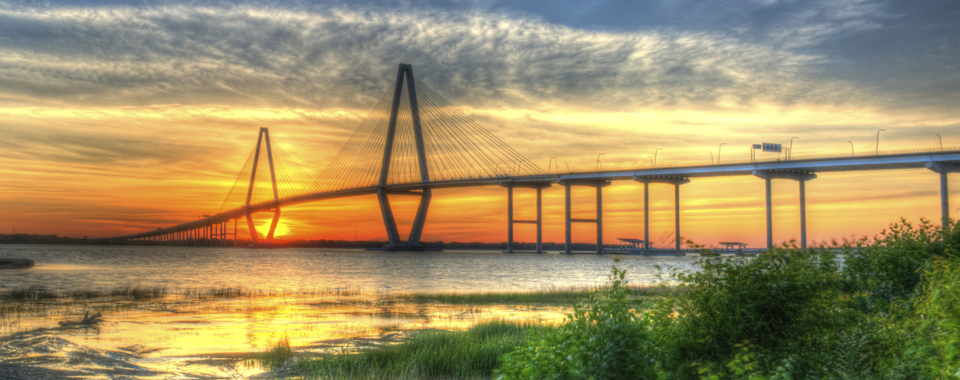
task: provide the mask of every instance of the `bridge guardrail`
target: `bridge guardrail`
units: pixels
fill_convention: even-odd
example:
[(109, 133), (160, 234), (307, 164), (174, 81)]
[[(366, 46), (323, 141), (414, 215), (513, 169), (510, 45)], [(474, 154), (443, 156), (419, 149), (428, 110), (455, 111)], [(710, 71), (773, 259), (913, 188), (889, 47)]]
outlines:
[[(897, 155), (919, 153), (935, 153), (956, 151), (960, 151), (960, 146), (950, 146), (952, 147), (936, 148), (925, 148), (890, 150), (880, 151), (879, 154), (866, 152), (849, 154), (843, 153), (811, 155), (795, 156), (788, 159), (780, 157), (776, 158), (750, 159), (746, 159), (732, 160), (720, 162), (702, 161), (683, 161), (671, 163), (658, 163), (655, 167), (650, 165), (635, 166), (604, 170), (608, 171), (639, 170), (657, 168), (668, 168), (710, 166), (772, 162), (797, 161), (834, 158), (853, 157), (871, 157)], [(596, 171), (571, 171), (564, 173), (552, 173), (559, 175), (573, 173), (591, 173)]]

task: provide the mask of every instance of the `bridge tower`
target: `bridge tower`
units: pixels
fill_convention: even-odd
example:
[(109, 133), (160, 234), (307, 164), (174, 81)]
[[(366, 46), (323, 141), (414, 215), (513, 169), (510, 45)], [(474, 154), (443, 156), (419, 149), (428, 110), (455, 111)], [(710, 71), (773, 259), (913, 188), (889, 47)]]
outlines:
[[(423, 132), (421, 126), (416, 87), (411, 64), (400, 63), (398, 71), (391, 109), (378, 186), (377, 195), (389, 242), (384, 248), (391, 251), (400, 250), (421, 250), (420, 239), (432, 195), (429, 187), (425, 185), (420, 191), (388, 191), (387, 186), (398, 116), (400, 109), (402, 93), (405, 84), (408, 91), (409, 104), (418, 160), (418, 167), (421, 182), (426, 184), (430, 181), (424, 144)], [(396, 194), (420, 196), (420, 203), (408, 238), (406, 242), (401, 241), (394, 216), (388, 198), (388, 194)]]
[(256, 230), (254, 225), (250, 208), (253, 195), (260, 155), (262, 146), (266, 145), (266, 150), (273, 196), (275, 202), (274, 215), (268, 232), (266, 236), (266, 245), (272, 245), (274, 235), (280, 216), (279, 195), (270, 138), (269, 131), (267, 127), (260, 127), (256, 148), (254, 153), (250, 180), (244, 208), (244, 214), (252, 242), (254, 246), (260, 245)]

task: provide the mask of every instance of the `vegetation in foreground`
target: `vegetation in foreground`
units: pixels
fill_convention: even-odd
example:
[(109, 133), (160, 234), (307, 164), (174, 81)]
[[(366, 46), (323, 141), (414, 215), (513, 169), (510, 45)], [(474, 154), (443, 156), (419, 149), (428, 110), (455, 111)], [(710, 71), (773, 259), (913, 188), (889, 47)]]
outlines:
[(499, 322), (482, 324), (464, 332), (424, 332), (401, 344), (342, 354), (300, 357), (292, 369), (305, 376), (323, 378), (496, 379), (750, 379), (960, 379), (960, 229), (955, 225), (944, 234), (925, 220), (916, 227), (902, 220), (877, 236), (842, 247), (842, 261), (831, 249), (803, 250), (787, 248), (773, 250), (755, 259), (703, 257), (699, 273), (675, 275), (684, 291), (657, 300), (647, 309), (632, 307), (624, 272), (614, 268), (609, 285), (590, 294), (559, 327), (516, 325)]
[(527, 334), (550, 328), (532, 324), (521, 324), (496, 321), (479, 324), (465, 331), (457, 332), (437, 330), (421, 331), (399, 345), (388, 345), (351, 354), (331, 354), (301, 358), (293, 367), (293, 372), (312, 377), (331, 379), (430, 379), (445, 378), (468, 379), (489, 378), (492, 369), (499, 366), (498, 358), (527, 340)]
[[(548, 305), (573, 305), (606, 288), (599, 286), (586, 286), (582, 287), (549, 289), (535, 292), (502, 292), (480, 293), (418, 293), (397, 295), (396, 299), (401, 301), (415, 303), (465, 304), (470, 305), (493, 304), (525, 304)], [(675, 296), (679, 290), (673, 287), (657, 286), (629, 286), (626, 301), (636, 307), (643, 307), (645, 299), (669, 296)]]

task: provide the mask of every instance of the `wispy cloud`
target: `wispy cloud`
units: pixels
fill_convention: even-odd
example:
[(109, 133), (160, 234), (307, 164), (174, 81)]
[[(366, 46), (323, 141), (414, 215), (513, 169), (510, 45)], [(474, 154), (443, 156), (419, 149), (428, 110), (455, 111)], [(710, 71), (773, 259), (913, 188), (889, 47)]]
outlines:
[(467, 99), (479, 106), (504, 105), (536, 107), (554, 103), (606, 109), (654, 105), (706, 107), (738, 106), (754, 102), (793, 103), (839, 103), (856, 94), (841, 81), (811, 81), (808, 74), (821, 58), (718, 34), (672, 30), (619, 33), (579, 30), (509, 14), (485, 12), (452, 13), (437, 11), (328, 8), (305, 10), (285, 8), (223, 5), (200, 7), (170, 5), (146, 8), (114, 7), (39, 8), (11, 7), (0, 15), (0, 99), (7, 103), (61, 103), (102, 105), (187, 104), (213, 104), (315, 107), (340, 106), (366, 108), (389, 86), (397, 62), (412, 62), (419, 77), (455, 101)]

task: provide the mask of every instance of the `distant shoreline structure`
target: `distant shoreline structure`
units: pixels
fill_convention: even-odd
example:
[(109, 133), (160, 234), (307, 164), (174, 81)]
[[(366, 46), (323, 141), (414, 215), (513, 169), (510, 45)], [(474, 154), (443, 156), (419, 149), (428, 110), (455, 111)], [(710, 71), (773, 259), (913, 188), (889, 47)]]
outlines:
[[(112, 240), (91, 239), (86, 237), (82, 238), (60, 237), (56, 235), (16, 234), (0, 234), (0, 244), (39, 244), (62, 245), (98, 245), (121, 246), (179, 246), (171, 243), (148, 241)], [(317, 239), (318, 240), (296, 239), (284, 240), (278, 239), (273, 242), (273, 248), (352, 248), (361, 249), (382, 247), (388, 243), (384, 240), (380, 241), (371, 240), (365, 241)], [(438, 242), (420, 242), (423, 246), (431, 248), (452, 249), (504, 250), (508, 247), (506, 242), (493, 243), (473, 242)], [(596, 243), (574, 243), (572, 249), (587, 251), (596, 249)], [(514, 242), (514, 250), (535, 250), (536, 242), (520, 243)], [(543, 250), (564, 250), (564, 243), (543, 242)], [(246, 247), (252, 242), (248, 239), (238, 239), (238, 247)], [(226, 249), (233, 247), (231, 243)]]

